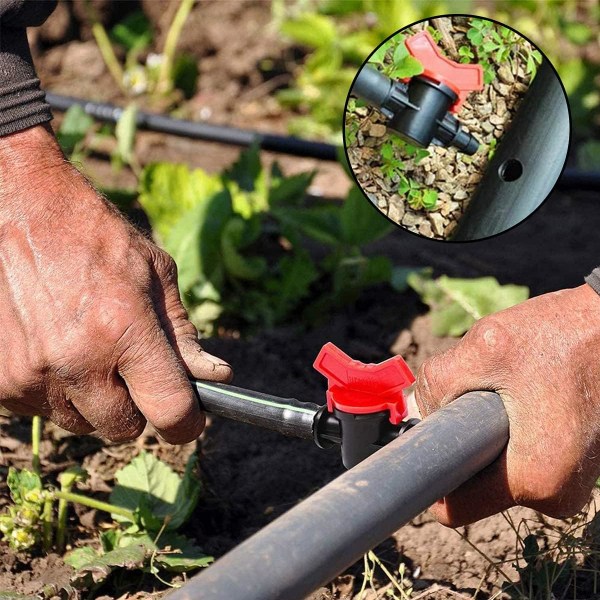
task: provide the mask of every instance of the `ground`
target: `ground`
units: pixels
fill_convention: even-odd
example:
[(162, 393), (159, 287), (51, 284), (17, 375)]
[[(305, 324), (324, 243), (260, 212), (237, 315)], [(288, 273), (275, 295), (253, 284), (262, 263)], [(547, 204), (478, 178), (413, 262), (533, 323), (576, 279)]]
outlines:
[[(204, 494), (186, 530), (208, 553), (220, 556), (343, 471), (338, 454), (314, 448), (310, 443), (215, 418), (211, 419), (200, 441), (183, 447), (169, 447), (150, 433), (130, 444), (107, 444), (91, 436), (69, 436), (47, 423), (42, 446), (43, 473), (50, 481), (65, 466), (81, 463), (93, 473), (88, 487), (98, 498), (106, 498), (115, 471), (144, 446), (180, 470), (190, 452), (200, 452)], [(426, 309), (412, 292), (400, 294), (384, 286), (367, 291), (352, 308), (339, 312), (317, 329), (301, 331), (290, 325), (262, 332), (250, 339), (210, 339), (203, 342), (207, 350), (228, 360), (234, 366), (236, 386), (324, 402), (324, 379), (310, 367), (322, 344), (331, 341), (361, 361), (379, 361), (397, 352), (405, 356), (413, 369), (434, 353), (448, 347), (454, 341), (435, 338), (429, 330)], [(584, 275), (596, 266), (600, 251), (600, 211), (592, 195), (555, 193), (539, 211), (522, 225), (485, 243), (442, 244), (418, 238), (399, 230), (370, 248), (370, 252), (387, 254), (398, 265), (433, 266), (437, 273), (469, 277), (494, 274), (501, 282), (529, 285), (533, 295), (580, 284)], [(488, 598), (498, 591), (499, 577), (479, 551), (496, 560), (509, 560), (516, 543), (513, 531), (501, 515), (458, 532), (443, 528), (424, 513), (376, 549), (377, 555), (395, 570), (403, 562), (415, 589), (414, 598), (465, 598), (480, 590), (479, 598)], [(69, 574), (58, 555), (28, 557), (14, 553), (0, 542), (0, 590), (34, 595), (47, 584), (64, 582)], [(186, 160), (214, 171), (229, 163), (236, 150), (148, 134), (140, 140), (142, 159), (163, 158)], [(29, 420), (3, 416), (0, 433), (0, 503), (8, 502), (5, 474), (8, 466), (24, 467), (30, 464)], [(205, 10), (217, 12), (225, 27), (236, 27), (236, 38), (251, 47), (267, 19), (265, 3), (246, 3), (256, 11), (255, 18), (242, 20), (231, 7), (239, 3), (211, 2)], [(50, 73), (49, 58), (41, 53), (42, 77), (54, 90), (81, 96), (103, 91), (92, 75), (80, 73), (76, 88), (73, 75), (65, 74), (64, 57), (56, 60), (55, 74)], [(283, 131), (286, 117), (247, 119), (233, 98), (251, 88), (240, 75), (241, 87), (226, 94), (218, 120)], [(150, 574), (144, 580), (114, 581), (95, 592), (96, 597), (109, 598), (142, 596), (160, 587)], [(351, 598), (361, 589), (361, 563), (312, 597), (324, 600)], [(82, 509), (70, 520), (71, 545), (96, 544), (96, 527), (102, 516)], [(337, 167), (324, 165), (327, 175), (316, 184), (325, 193), (338, 196), (348, 181)], [(95, 160), (88, 165), (100, 182), (116, 184), (131, 178), (126, 171), (116, 177), (103, 160)], [(283, 163), (286, 169), (303, 169), (313, 162), (287, 158)], [(231, 67), (224, 61), (211, 63), (216, 87), (218, 72)], [(220, 56), (220, 41), (215, 40), (205, 56)], [(79, 40), (55, 46), (67, 55)], [(209, 18), (197, 21), (201, 32), (212, 28)], [(516, 521), (532, 513), (518, 509), (511, 512)], [(266, 41), (264, 51), (278, 53), (278, 47), (269, 49)], [(476, 551), (461, 535), (477, 546)], [(223, 82), (235, 76), (228, 72)], [(387, 583), (378, 575), (381, 587)]]

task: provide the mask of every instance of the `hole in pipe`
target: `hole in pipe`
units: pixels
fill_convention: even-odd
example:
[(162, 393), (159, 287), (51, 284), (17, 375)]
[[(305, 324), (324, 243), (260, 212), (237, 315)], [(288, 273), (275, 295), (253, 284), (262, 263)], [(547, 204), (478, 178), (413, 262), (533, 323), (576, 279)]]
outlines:
[(523, 165), (519, 160), (515, 159), (508, 159), (502, 163), (499, 169), (499, 175), (502, 180), (506, 182), (511, 182), (515, 181), (520, 178), (523, 172)]

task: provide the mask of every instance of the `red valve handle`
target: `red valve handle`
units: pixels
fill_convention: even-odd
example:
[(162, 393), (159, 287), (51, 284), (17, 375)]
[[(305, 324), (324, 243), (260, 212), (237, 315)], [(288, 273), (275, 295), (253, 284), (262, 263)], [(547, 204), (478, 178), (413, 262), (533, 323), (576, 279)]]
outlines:
[(407, 408), (403, 390), (413, 384), (415, 379), (410, 369), (401, 356), (396, 356), (378, 364), (367, 364), (354, 360), (330, 342), (323, 346), (314, 363), (314, 368), (328, 379), (327, 404), (330, 413), (336, 408), (342, 411), (353, 414), (368, 414), (387, 410), (390, 414), (389, 420), (393, 424), (398, 425), (407, 414)]
[(434, 40), (428, 31), (425, 30), (405, 40), (405, 44), (408, 50), (413, 57), (420, 61), (424, 68), (422, 75), (439, 83), (443, 83), (449, 87), (458, 95), (458, 99), (451, 107), (451, 112), (457, 113), (470, 92), (481, 90), (483, 86), (483, 68), (477, 64), (463, 64), (457, 63), (443, 56)]

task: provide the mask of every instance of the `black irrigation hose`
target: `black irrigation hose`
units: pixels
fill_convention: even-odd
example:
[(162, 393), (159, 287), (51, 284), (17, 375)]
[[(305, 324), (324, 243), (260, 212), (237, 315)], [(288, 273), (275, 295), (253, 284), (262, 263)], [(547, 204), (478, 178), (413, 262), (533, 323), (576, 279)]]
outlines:
[(504, 231), (521, 222), (537, 209), (550, 193), (563, 170), (569, 146), (570, 130), (569, 111), (565, 93), (558, 77), (549, 61), (544, 60), (522, 102), (510, 127), (503, 137), (454, 233), (451, 241), (467, 241), (485, 238)]
[(508, 419), (500, 397), (493, 392), (473, 392), (465, 395), (437, 412), (293, 508), (220, 559), (212, 566), (169, 595), (170, 600), (302, 600), (314, 590), (330, 580), (438, 499), (446, 495), (484, 468), (500, 455), (508, 439)]
[[(177, 136), (239, 146), (249, 146), (255, 142), (259, 143), (261, 148), (279, 153), (314, 158), (327, 161), (337, 161), (339, 157), (337, 146), (331, 144), (309, 141), (294, 137), (263, 133), (224, 126), (190, 121), (138, 111), (138, 128), (155, 131)], [(80, 105), (86, 113), (100, 121), (115, 123), (123, 112), (122, 108), (115, 105), (61, 95), (48, 92), (46, 98), (53, 110), (65, 111), (74, 105)], [(573, 169), (567, 169), (557, 183), (558, 189), (585, 189), (596, 190), (600, 189), (600, 172), (583, 172)]]
[[(167, 116), (154, 114), (139, 110), (137, 114), (137, 124), (139, 128), (178, 136), (239, 146), (250, 146), (256, 142), (263, 150), (336, 162), (338, 158), (338, 148), (331, 144), (304, 140), (296, 137), (265, 133), (226, 126), (178, 119)], [(45, 97), (53, 110), (65, 111), (73, 105), (80, 105), (87, 114), (100, 121), (116, 123), (123, 112), (123, 108), (111, 104), (60, 95), (48, 92)]]

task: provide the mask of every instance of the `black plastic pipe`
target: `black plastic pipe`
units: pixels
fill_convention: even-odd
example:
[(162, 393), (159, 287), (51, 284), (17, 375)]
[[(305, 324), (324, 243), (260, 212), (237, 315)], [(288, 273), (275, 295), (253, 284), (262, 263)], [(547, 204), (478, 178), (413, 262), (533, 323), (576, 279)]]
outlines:
[[(177, 119), (168, 116), (153, 114), (138, 109), (137, 116), (137, 126), (143, 129), (190, 138), (239, 146), (250, 146), (256, 143), (264, 150), (331, 161), (338, 161), (338, 150), (335, 145), (305, 140), (291, 136), (286, 136), (200, 122)], [(116, 123), (123, 112), (123, 108), (110, 104), (55, 94), (48, 92), (45, 97), (53, 110), (65, 111), (73, 105), (80, 105), (87, 114), (100, 121)]]
[(551, 192), (565, 164), (570, 141), (570, 124), (567, 100), (559, 79), (549, 61), (544, 59), (509, 128), (498, 147), (452, 237), (452, 241), (467, 241), (485, 238), (504, 231), (519, 223), (535, 211)]
[(496, 459), (508, 441), (508, 419), (500, 397), (492, 392), (473, 392), (465, 395), (437, 412), (296, 506), (220, 559), (212, 566), (169, 595), (170, 600), (302, 600), (315, 589), (329, 581), (438, 499), (448, 494)]
[[(281, 153), (314, 158), (329, 161), (335, 161), (339, 159), (337, 146), (331, 144), (309, 141), (294, 137), (269, 134), (218, 125), (190, 121), (138, 111), (138, 128), (184, 137), (240, 146), (248, 146), (257, 141), (263, 149)], [(122, 113), (123, 109), (115, 105), (55, 94), (48, 92), (46, 98), (52, 108), (59, 111), (65, 111), (73, 105), (80, 105), (86, 113), (98, 120), (115, 123)], [(600, 173), (581, 171), (567, 168), (557, 183), (557, 188), (569, 190), (573, 189), (600, 190)]]
[[(311, 440), (315, 438), (315, 429), (317, 422), (317, 417), (321, 412), (322, 406), (312, 403), (304, 402), (294, 399), (285, 399), (259, 392), (247, 390), (224, 384), (192, 380), (191, 383), (197, 394), (201, 406), (205, 411), (215, 415), (276, 431), (285, 435)], [(339, 424), (336, 431), (339, 438)]]

